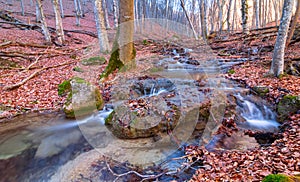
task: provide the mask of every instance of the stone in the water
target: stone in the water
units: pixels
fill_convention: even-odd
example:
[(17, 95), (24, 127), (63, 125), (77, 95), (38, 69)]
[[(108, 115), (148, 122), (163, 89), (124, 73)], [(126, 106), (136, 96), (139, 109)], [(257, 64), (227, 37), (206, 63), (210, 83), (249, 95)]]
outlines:
[(90, 115), (91, 114), (97, 110), (101, 110), (104, 106), (104, 102), (102, 98), (102, 96), (98, 88), (92, 85), (88, 82), (83, 79), (79, 78), (75, 78), (70, 81), (71, 87), (72, 88), (69, 94), (66, 102), (63, 107), (63, 109), (65, 113), (67, 118), (73, 118), (78, 117), (78, 118)]
[[(119, 138), (130, 139), (139, 138), (143, 138), (155, 136), (161, 132), (167, 132), (172, 130), (177, 124), (179, 120), (180, 115), (179, 108), (174, 105), (169, 105), (165, 102), (163, 97), (159, 95), (155, 97), (149, 97), (145, 99), (149, 104), (142, 108), (139, 106), (133, 106), (138, 109), (132, 109), (132, 106), (125, 103), (124, 102), (117, 106), (116, 105), (114, 110), (106, 120), (105, 123), (109, 130), (111, 130), (114, 135)], [(142, 111), (144, 114), (140, 114)]]

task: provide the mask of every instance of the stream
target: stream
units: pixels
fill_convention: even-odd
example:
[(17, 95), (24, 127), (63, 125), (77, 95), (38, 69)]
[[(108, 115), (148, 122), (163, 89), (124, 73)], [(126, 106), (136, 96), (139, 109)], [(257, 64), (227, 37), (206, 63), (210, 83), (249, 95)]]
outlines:
[[(58, 173), (62, 173), (62, 167), (82, 154), (96, 148), (101, 153), (106, 154), (122, 162), (127, 161), (134, 164), (140, 164), (141, 160), (143, 164), (154, 162), (159, 164), (167, 159), (182, 156), (183, 152), (177, 149), (181, 146), (164, 143), (164, 136), (158, 136), (161, 138), (147, 138), (131, 140), (124, 140), (114, 137), (104, 124), (104, 119), (112, 112), (113, 104), (93, 115), (81, 120), (71, 120), (65, 119), (64, 114), (60, 113), (39, 114), (33, 113), (16, 117), (7, 122), (23, 123), (0, 133), (0, 181), (6, 182), (15, 181), (58, 181), (59, 177)], [(276, 121), (276, 116), (268, 106), (263, 104), (259, 105), (252, 100), (253, 95), (247, 95), (249, 91), (236, 83), (216, 75), (227, 70), (231, 66), (245, 61), (244, 59), (232, 60), (209, 60), (204, 63), (200, 63), (196, 60), (189, 59), (188, 53), (193, 50), (188, 49), (180, 50), (173, 49), (168, 52), (168, 56), (155, 64), (155, 66), (164, 68), (163, 71), (156, 72), (152, 74), (171, 81), (176, 87), (176, 94), (180, 95), (181, 103), (181, 108), (187, 108), (196, 107), (196, 105), (190, 104), (196, 101), (202, 102), (207, 95), (204, 94), (205, 89), (217, 93), (221, 92), (220, 96), (231, 94), (236, 98), (237, 109), (244, 121), (239, 123), (238, 126), (245, 129), (258, 130), (273, 132), (277, 130), (279, 125)], [(160, 97), (174, 92), (173, 89), (164, 88), (163, 86), (159, 87), (153, 84), (150, 89), (145, 89), (139, 98)], [(234, 145), (223, 147), (228, 150), (247, 149), (242, 141), (240, 135), (235, 135), (232, 142), (240, 142), (241, 146)], [(180, 141), (182, 145), (198, 142), (195, 138), (188, 136), (177, 134), (184, 139)], [(217, 142), (225, 143), (217, 137), (212, 137), (208, 146), (217, 148)], [(177, 163), (168, 162), (163, 165), (164, 168), (175, 169), (180, 165)], [(189, 179), (194, 171), (181, 176), (182, 180)], [(195, 84), (195, 80), (202, 80), (208, 80), (202, 83)], [(163, 180), (173, 180), (170, 176), (160, 179)], [(245, 140), (251, 140), (249, 136)], [(160, 145), (153, 145), (160, 142)], [(178, 128), (178, 133), (182, 132)], [(193, 96), (196, 92), (197, 97)], [(220, 101), (215, 100), (216, 104)], [(188, 117), (188, 113), (184, 116)], [(190, 89), (192, 84), (193, 89)], [(147, 156), (145, 159), (145, 152)], [(139, 147), (147, 146), (143, 148)]]

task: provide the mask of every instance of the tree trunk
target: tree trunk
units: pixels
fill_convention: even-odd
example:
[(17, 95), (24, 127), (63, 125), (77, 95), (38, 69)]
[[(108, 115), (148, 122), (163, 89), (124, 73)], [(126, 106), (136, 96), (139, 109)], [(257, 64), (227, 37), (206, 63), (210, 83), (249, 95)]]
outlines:
[(181, 5), (185, 14), (185, 15), (188, 20), (190, 26), (193, 32), (195, 39), (198, 40), (198, 38), (195, 30), (191, 21), (185, 8), (184, 1), (183, 0), (179, 0), (181, 1)]
[(49, 33), (47, 25), (44, 14), (41, 0), (36, 0), (36, 1), (38, 8), (41, 20), (40, 18), (40, 20), (42, 25), (41, 26), (43, 31), (44, 37), (46, 41), (46, 42), (50, 43), (51, 41), (50, 33)]
[(109, 49), (109, 45), (108, 38), (105, 25), (103, 12), (102, 7), (102, 0), (95, 0), (94, 3), (94, 12), (96, 24), (98, 36), (100, 49), (100, 52), (107, 52)]
[(111, 29), (110, 23), (109, 22), (109, 18), (107, 4), (106, 0), (103, 0), (102, 3), (102, 8), (104, 9), (102, 9), (104, 13), (105, 23), (105, 25), (107, 29)]
[(35, 4), (36, 14), (36, 21), (38, 24), (41, 20), (41, 16), (39, 6), (37, 2), (35, 3), (36, 5)]
[(256, 29), (260, 28), (259, 23), (260, 22), (259, 17), (259, 0), (255, 0), (255, 21)]
[(55, 15), (55, 21), (56, 29), (57, 39), (59, 44), (63, 44), (65, 40), (63, 28), (62, 21), (59, 9), (58, 0), (53, 0), (53, 7)]
[(236, 20), (236, 16), (237, 6), (237, 0), (234, 0), (234, 7), (233, 14), (232, 27), (232, 33), (234, 30), (234, 28)]
[(22, 13), (22, 16), (26, 15), (25, 14), (24, 1), (22, 0), (20, 0)]
[(136, 52), (133, 41), (134, 29), (134, 0), (120, 0), (119, 9), (119, 23), (116, 37), (112, 50), (111, 56), (108, 64), (105, 70), (101, 75), (100, 78), (105, 78), (114, 71), (118, 69), (121, 69), (121, 71), (126, 71), (136, 67), (135, 59), (136, 53)]
[(270, 71), (271, 74), (273, 74), (278, 77), (283, 74), (284, 64), (284, 52), (286, 43), (287, 35), (289, 29), (290, 21), (292, 16), (292, 12), (293, 4), (294, 0), (285, 0), (284, 2), (281, 20), (276, 41), (274, 48), (274, 50), (271, 68)]
[(60, 7), (61, 13), (61, 17), (64, 18), (64, 15), (63, 4), (62, 0), (59, 0)]
[(242, 0), (241, 3), (242, 9), (241, 7), (242, 15), (242, 25), (243, 33), (247, 34), (249, 33), (248, 20), (248, 0)]
[(81, 9), (80, 0), (74, 0), (74, 4), (76, 15), (76, 26), (80, 26), (80, 18), (82, 17), (82, 13)]
[(113, 0), (113, 7), (114, 21), (114, 25), (116, 29), (118, 25), (118, 11), (117, 13), (118, 7), (117, 0)]
[(230, 17), (231, 11), (232, 1), (234, 0), (229, 0), (229, 2), (227, 14), (227, 31), (230, 32)]
[(294, 17), (292, 21), (291, 27), (289, 32), (286, 45), (288, 46), (289, 45), (292, 38), (294, 34), (295, 29), (297, 24), (297, 21), (300, 15), (300, 0), (297, 0), (297, 7)]

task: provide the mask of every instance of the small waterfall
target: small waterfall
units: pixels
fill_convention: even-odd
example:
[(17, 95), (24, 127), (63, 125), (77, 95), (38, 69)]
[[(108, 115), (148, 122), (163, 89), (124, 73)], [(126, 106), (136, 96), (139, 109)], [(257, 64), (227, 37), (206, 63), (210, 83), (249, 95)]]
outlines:
[(145, 88), (144, 89), (144, 96), (150, 97), (160, 95), (162, 93), (167, 92), (167, 90), (163, 88), (157, 88), (156, 84), (152, 84), (149, 94)]
[(276, 130), (280, 124), (276, 121), (276, 116), (272, 111), (271, 109), (264, 105), (261, 109), (254, 103), (248, 100), (247, 100), (239, 94), (235, 96), (241, 101), (241, 105), (240, 107), (241, 111), (241, 115), (246, 121), (249, 126), (255, 129), (270, 130)]

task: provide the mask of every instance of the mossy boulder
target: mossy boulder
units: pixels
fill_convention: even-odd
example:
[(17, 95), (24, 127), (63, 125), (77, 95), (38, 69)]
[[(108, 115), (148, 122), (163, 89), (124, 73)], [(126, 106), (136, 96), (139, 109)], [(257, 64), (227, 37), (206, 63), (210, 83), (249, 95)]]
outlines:
[(294, 180), (292, 180), (292, 178), (286, 175), (280, 174), (271, 174), (267, 176), (261, 181), (264, 182), (294, 182)]
[(115, 107), (114, 111), (106, 118), (105, 123), (107, 127), (116, 137), (124, 139), (130, 139), (152, 137), (157, 135), (160, 133), (171, 131), (175, 128), (179, 120), (180, 116), (180, 112), (178, 107), (174, 105), (170, 106), (166, 103), (162, 97), (159, 96), (155, 97), (150, 97), (144, 100), (144, 103), (152, 103), (148, 106), (143, 108), (136, 109), (132, 109), (132, 107), (125, 102), (120, 103), (119, 105)]
[(104, 105), (104, 100), (103, 102), (102, 96), (99, 89), (88, 82), (81, 78), (76, 77), (72, 79), (67, 81), (64, 85), (69, 85), (66, 83), (70, 83), (69, 93), (65, 103), (64, 102), (63, 109), (67, 118), (79, 118), (87, 116), (98, 110), (102, 109)]
[(97, 57), (92, 57), (87, 59), (83, 59), (81, 62), (81, 64), (86, 65), (84, 66), (95, 65), (102, 65), (106, 63), (106, 59), (104, 57), (96, 56)]
[(260, 96), (265, 96), (268, 92), (269, 94), (269, 88), (265, 86), (256, 86), (251, 89), (256, 93), (256, 94)]
[(277, 106), (278, 121), (281, 122), (282, 122), (286, 119), (287, 119), (289, 115), (296, 113), (300, 110), (300, 96), (297, 96), (287, 95), (283, 97)]

